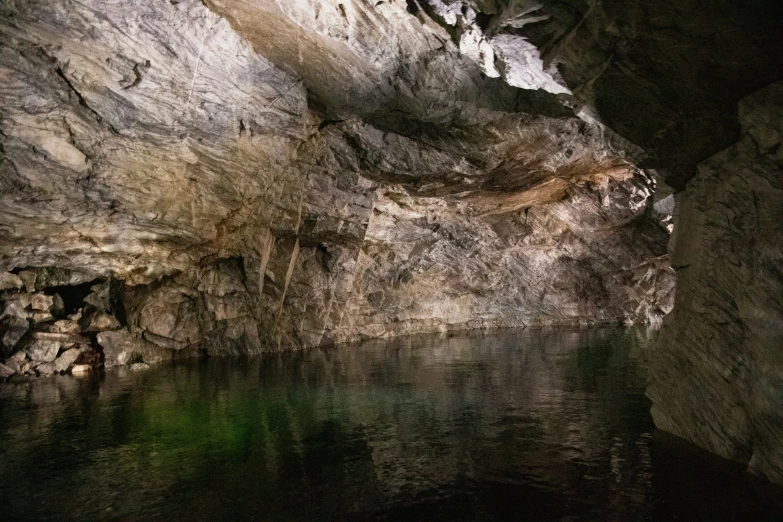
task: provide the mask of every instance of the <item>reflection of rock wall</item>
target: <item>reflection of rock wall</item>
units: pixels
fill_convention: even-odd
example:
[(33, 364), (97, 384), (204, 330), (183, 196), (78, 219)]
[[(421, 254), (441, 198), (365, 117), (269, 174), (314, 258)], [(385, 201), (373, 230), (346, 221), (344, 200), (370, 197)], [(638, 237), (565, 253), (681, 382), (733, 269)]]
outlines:
[(740, 116), (743, 126), (743, 140), (699, 165), (699, 173), (678, 196), (671, 250), (672, 263), (677, 271), (677, 295), (675, 308), (657, 344), (649, 392), (654, 402), (653, 415), (658, 426), (727, 458), (747, 463), (750, 469), (777, 482), (783, 481), (783, 304), (783, 225), (783, 177), (782, 160), (783, 84), (775, 83), (741, 101)]
[[(612, 329), (550, 331), (506, 331), (499, 335), (446, 337), (420, 336), (244, 359), (213, 359), (206, 363), (167, 366), (145, 372), (114, 370), (101, 379), (42, 379), (9, 383), (0, 390), (0, 446), (4, 451), (0, 477), (15, 488), (37, 487), (55, 501), (29, 506), (30, 496), (9, 497), (5, 513), (27, 512), (28, 517), (55, 506), (61, 519), (101, 510), (110, 502), (117, 517), (140, 506), (155, 506), (159, 515), (178, 509), (175, 518), (203, 518), (198, 515), (261, 498), (265, 515), (282, 519), (314, 505), (355, 505), (384, 509), (412, 498), (429, 499), (461, 479), (473, 484), (507, 482), (519, 488), (527, 484), (551, 501), (563, 502), (566, 488), (576, 496), (588, 495), (593, 486), (584, 474), (610, 475), (633, 495), (600, 509), (647, 510), (651, 462), (643, 460), (649, 445), (646, 405), (627, 400), (629, 394), (642, 395), (647, 333)], [(189, 502), (173, 503), (169, 491), (202, 479), (214, 486)], [(64, 474), (54, 469), (70, 458), (79, 459), (65, 487), (53, 487)], [(292, 498), (304, 484), (318, 492), (308, 503)], [(33, 454), (40, 465), (31, 470), (22, 463)], [(118, 480), (134, 485), (113, 496)], [(79, 501), (95, 496), (101, 500), (95, 503)], [(70, 444), (60, 443), (70, 433)]]

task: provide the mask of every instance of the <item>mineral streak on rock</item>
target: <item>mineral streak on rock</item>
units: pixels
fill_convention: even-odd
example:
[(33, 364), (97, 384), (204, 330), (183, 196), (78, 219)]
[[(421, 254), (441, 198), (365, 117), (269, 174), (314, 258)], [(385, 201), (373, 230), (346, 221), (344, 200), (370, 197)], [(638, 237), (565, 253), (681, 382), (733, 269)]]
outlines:
[(657, 425), (722, 455), (743, 461), (772, 480), (783, 481), (780, 435), (781, 343), (781, 228), (779, 87), (760, 88), (783, 77), (781, 3), (681, 0), (641, 1), (503, 0), (221, 0), (153, 2), (41, 0), (6, 0), (0, 7), (0, 270), (2, 375), (86, 372), (101, 364), (146, 368), (148, 364), (183, 356), (252, 353), (417, 332), (536, 324), (659, 323), (673, 307), (675, 277), (667, 255), (673, 201), (677, 200), (675, 237), (670, 248), (679, 283), (676, 304), (660, 340), (650, 388)]

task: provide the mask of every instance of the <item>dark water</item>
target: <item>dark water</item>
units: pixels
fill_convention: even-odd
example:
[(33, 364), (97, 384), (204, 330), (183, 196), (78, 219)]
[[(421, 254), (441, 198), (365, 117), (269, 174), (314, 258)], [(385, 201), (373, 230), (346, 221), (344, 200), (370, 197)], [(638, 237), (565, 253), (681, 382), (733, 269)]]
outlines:
[(733, 467), (654, 431), (644, 394), (648, 333), (640, 330), (597, 329), (578, 331), (533, 331), (451, 337), (421, 337), (249, 359), (195, 361), (138, 372), (113, 371), (87, 379), (61, 377), (6, 384), (0, 387), (0, 520), (527, 520), (532, 521), (783, 520), (783, 496), (779, 490), (751, 479)]

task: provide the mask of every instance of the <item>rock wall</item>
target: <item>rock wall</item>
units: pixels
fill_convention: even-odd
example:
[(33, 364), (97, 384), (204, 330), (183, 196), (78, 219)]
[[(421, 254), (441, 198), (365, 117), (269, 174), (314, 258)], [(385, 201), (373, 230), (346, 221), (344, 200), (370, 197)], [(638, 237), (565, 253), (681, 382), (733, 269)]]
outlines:
[[(667, 228), (652, 206), (655, 177), (635, 168), (602, 125), (581, 120), (549, 93), (518, 89), (483, 75), (479, 66), (455, 44), (441, 24), (409, 5), (317, 2), (279, 3), (164, 2), (139, 4), (59, 1), (3, 3), (0, 47), (2, 158), (0, 165), (0, 267), (10, 282), (3, 297), (7, 329), (26, 333), (5, 343), (6, 355), (26, 353), (13, 368), (31, 373), (76, 345), (92, 344), (107, 365), (151, 362), (191, 354), (252, 353), (372, 337), (438, 330), (537, 324), (613, 322), (658, 322), (671, 307), (673, 276), (664, 259)], [(66, 310), (38, 311), (26, 303), (41, 293), (53, 299), (74, 293), (64, 284), (18, 283), (15, 278), (52, 269), (85, 272), (80, 284), (112, 286), (112, 304), (101, 308), (77, 298)], [(36, 338), (62, 334), (64, 320), (70, 330), (43, 359), (25, 347)], [(87, 316), (106, 314), (87, 325)], [(381, 46), (391, 34), (396, 45)]]
[(749, 469), (776, 482), (783, 482), (783, 294), (783, 154), (783, 83), (774, 83), (741, 101), (738, 112), (744, 129), (741, 141), (698, 165), (698, 174), (677, 197), (675, 232), (670, 245), (671, 260), (677, 274), (677, 293), (674, 312), (668, 317), (654, 353), (648, 394), (653, 401), (652, 413), (657, 426), (727, 458), (749, 464)]

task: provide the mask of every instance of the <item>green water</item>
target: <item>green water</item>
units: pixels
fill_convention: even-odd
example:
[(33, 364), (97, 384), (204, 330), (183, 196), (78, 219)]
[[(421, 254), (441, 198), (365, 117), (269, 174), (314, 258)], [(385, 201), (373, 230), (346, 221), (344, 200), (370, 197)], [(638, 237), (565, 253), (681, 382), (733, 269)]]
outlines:
[(246, 359), (215, 359), (160, 366), (140, 372), (114, 370), (86, 378), (60, 377), (18, 381), (0, 386), (0, 520), (528, 520), (532, 521), (755, 520), (783, 520), (783, 496), (735, 469), (654, 431), (644, 390), (650, 334), (643, 330), (595, 329), (588, 330), (510, 331), (488, 335), (417, 337)]

